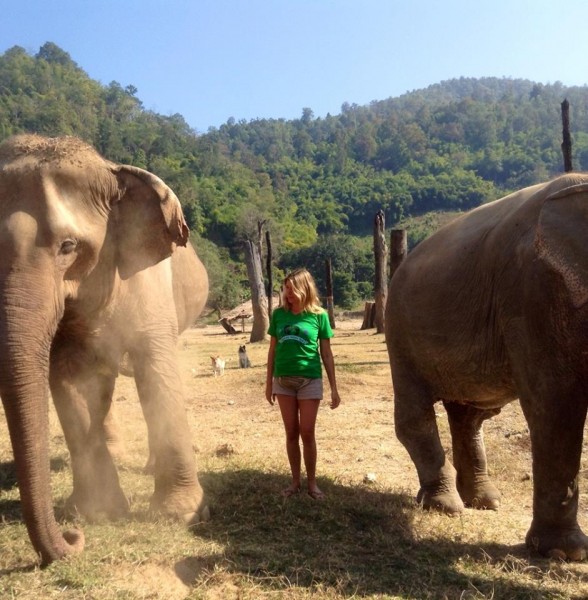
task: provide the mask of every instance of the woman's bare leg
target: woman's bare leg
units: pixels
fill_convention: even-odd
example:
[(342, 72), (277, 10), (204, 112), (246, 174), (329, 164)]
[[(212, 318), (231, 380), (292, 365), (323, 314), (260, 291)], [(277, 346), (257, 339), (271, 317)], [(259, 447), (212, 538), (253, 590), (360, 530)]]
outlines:
[(285, 429), (287, 454), (291, 470), (292, 478), (292, 484), (281, 493), (285, 496), (289, 496), (299, 491), (301, 483), (301, 453), (299, 444), (300, 426), (298, 408), (298, 402), (296, 398), (292, 396), (282, 395), (276, 395), (280, 409)]
[(313, 498), (318, 499), (323, 498), (324, 494), (319, 488), (316, 481), (317, 448), (315, 434), (315, 427), (320, 401), (315, 399), (303, 399), (298, 400), (299, 410), (299, 429), (303, 444), (303, 454), (307, 477), (308, 492)]

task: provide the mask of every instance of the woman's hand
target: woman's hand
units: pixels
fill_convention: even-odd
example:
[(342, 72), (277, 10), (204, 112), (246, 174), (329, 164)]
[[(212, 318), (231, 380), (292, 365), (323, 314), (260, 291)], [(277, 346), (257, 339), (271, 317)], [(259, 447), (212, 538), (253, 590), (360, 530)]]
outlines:
[(272, 383), (270, 380), (266, 385), (266, 398), (269, 404), (273, 406), (275, 404), (275, 400), (276, 400), (275, 394), (272, 393)]
[(331, 397), (330, 408), (334, 409), (338, 407), (341, 401), (337, 388), (336, 380), (334, 359), (330, 343), (330, 339), (320, 339), (320, 353), (327, 375), (331, 389)]
[(341, 400), (338, 392), (336, 389), (331, 391), (331, 397), (330, 408), (333, 409), (337, 408), (340, 404)]

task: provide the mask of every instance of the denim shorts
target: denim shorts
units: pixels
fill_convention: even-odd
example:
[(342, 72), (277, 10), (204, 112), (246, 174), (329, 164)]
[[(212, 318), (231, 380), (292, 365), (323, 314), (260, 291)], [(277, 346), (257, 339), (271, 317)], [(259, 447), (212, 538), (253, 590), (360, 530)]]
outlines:
[(323, 382), (322, 378), (318, 378), (280, 377), (274, 377), (272, 381), (272, 393), (280, 395), (296, 397), (298, 399), (310, 399), (321, 400), (323, 397)]

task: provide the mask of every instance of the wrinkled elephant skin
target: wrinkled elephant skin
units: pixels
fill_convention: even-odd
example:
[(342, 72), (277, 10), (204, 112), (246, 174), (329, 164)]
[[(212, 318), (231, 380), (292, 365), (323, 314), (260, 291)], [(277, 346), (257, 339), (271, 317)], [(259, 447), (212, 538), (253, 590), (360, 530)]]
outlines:
[(155, 460), (152, 510), (193, 522), (207, 511), (196, 470), (193, 446), (186, 419), (181, 379), (178, 371), (176, 342), (179, 332), (193, 322), (203, 308), (208, 292), (207, 273), (188, 240), (188, 231), (177, 196), (159, 178), (139, 168), (112, 163), (100, 157), (90, 146), (75, 138), (47, 138), (26, 135), (9, 138), (0, 147), (0, 390), (12, 441), (24, 519), (34, 547), (44, 565), (84, 547), (83, 533), (75, 529), (62, 533), (54, 518), (50, 486), (47, 409), (49, 386), (72, 458), (73, 489), (68, 506), (90, 519), (100, 515), (115, 518), (127, 513), (128, 507), (108, 445), (107, 424), (119, 362), (126, 351), (130, 358)]
[[(455, 514), (466, 506), (497, 509), (501, 496), (488, 477), (482, 429), (482, 421), (499, 412), (502, 406), (518, 398), (529, 426), (533, 461), (533, 520), (526, 538), (528, 547), (542, 554), (576, 560), (587, 557), (588, 539), (577, 524), (578, 477), (588, 397), (588, 276), (588, 174), (566, 174), (550, 182), (530, 187), (466, 213), (417, 246), (396, 271), (390, 284), (386, 310), (386, 337), (394, 384), (396, 433), (415, 463), (420, 483), (418, 499), (424, 506)], [(453, 445), (453, 465), (449, 463), (441, 446), (433, 406), (438, 401), (445, 403)]]

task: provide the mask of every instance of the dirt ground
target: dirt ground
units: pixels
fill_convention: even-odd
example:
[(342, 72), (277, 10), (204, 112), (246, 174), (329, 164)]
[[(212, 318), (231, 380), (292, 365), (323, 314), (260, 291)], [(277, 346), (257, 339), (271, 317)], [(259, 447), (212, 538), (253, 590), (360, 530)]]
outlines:
[[(282, 427), (278, 407), (269, 405), (265, 398), (265, 384), (268, 342), (250, 344), (247, 323), (244, 331), (230, 337), (220, 326), (212, 325), (190, 329), (182, 334), (179, 349), (187, 401), (187, 407), (197, 453), (204, 457), (221, 452), (223, 447), (229, 447), (235, 452), (250, 454), (253, 460), (265, 460), (275, 454), (277, 464), (287, 469)], [(375, 473), (379, 481), (389, 485), (403, 479), (412, 468), (393, 434), (392, 407), (392, 385), (383, 335), (375, 335), (375, 330), (359, 331), (361, 320), (349, 319), (338, 321), (335, 336), (332, 343), (342, 404), (337, 410), (331, 410), (328, 405), (329, 387), (325, 381), (325, 400), (321, 405), (317, 426), (317, 441), (319, 445), (319, 467), (343, 481), (358, 482), (368, 473)], [(133, 414), (140, 410), (133, 381), (119, 376), (114, 398), (120, 424), (137, 422)], [(217, 354), (227, 360), (223, 377), (214, 377), (210, 358)], [(252, 367), (248, 369), (239, 368), (237, 348), (245, 343)]]
[[(289, 475), (283, 430), (278, 407), (267, 404), (264, 393), (268, 342), (249, 344), (250, 325), (245, 322), (245, 331), (237, 324), (238, 334), (229, 336), (220, 325), (200, 325), (183, 333), (179, 342), (179, 357), (194, 448), (201, 473), (221, 472), (227, 465), (227, 457), (237, 457), (239, 466), (259, 472), (276, 474), (276, 496)], [(318, 469), (319, 484), (326, 492), (344, 489), (370, 488), (375, 492), (414, 498), (418, 490), (416, 471), (405, 450), (395, 437), (393, 417), (393, 393), (388, 358), (383, 334), (376, 334), (374, 329), (361, 331), (361, 318), (338, 318), (332, 345), (342, 403), (338, 409), (330, 410), (327, 400), (321, 403), (317, 425)], [(498, 512), (468, 510), (458, 519), (416, 511), (411, 527), (414, 540), (448, 540), (476, 548), (507, 548), (527, 566), (527, 553), (522, 543), (531, 521), (532, 507), (531, 457), (528, 430), (518, 403), (514, 402), (503, 409), (499, 415), (485, 423), (485, 438), (491, 475), (502, 494), (502, 506)], [(110, 586), (158, 599), (164, 580), (166, 599), (185, 598), (191, 588), (183, 580), (195, 580), (196, 570), (186, 577), (155, 562), (131, 566), (124, 563), (110, 570)], [(127, 468), (125, 476), (147, 458), (147, 434), (133, 379), (119, 376), (114, 395), (115, 414), (124, 441), (126, 456), (121, 461)], [(588, 452), (585, 441), (581, 475), (580, 525), (588, 531), (588, 473), (586, 467)], [(588, 563), (569, 566), (565, 576), (588, 591)], [(55, 452), (64, 455), (65, 447), (59, 423), (51, 406), (51, 442)], [(445, 412), (440, 403), (436, 408), (442, 442), (450, 458), (451, 444)], [(219, 355), (227, 360), (224, 376), (214, 378), (210, 356)], [(253, 367), (244, 369), (239, 368), (238, 349), (244, 344)], [(0, 454), (3, 461), (9, 461), (12, 453), (6, 435), (0, 438)], [(239, 585), (239, 580), (231, 579), (220, 590), (218, 597), (240, 597), (237, 587), (227, 596), (227, 586)], [(511, 562), (500, 554), (496, 560), (508, 569)], [(201, 597), (215, 597), (211, 588)], [(18, 543), (28, 544), (22, 532)], [(325, 399), (330, 394), (325, 381)]]
[[(418, 484), (415, 468), (404, 448), (395, 437), (393, 418), (393, 392), (387, 352), (383, 334), (377, 334), (374, 329), (360, 331), (361, 318), (338, 319), (332, 344), (342, 404), (333, 411), (328, 406), (329, 387), (325, 380), (325, 400), (321, 404), (317, 424), (318, 476), (325, 475), (344, 485), (374, 484), (381, 488), (417, 496)], [(267, 404), (264, 392), (268, 342), (250, 344), (247, 322), (244, 330), (231, 337), (217, 324), (193, 328), (182, 334), (179, 345), (180, 359), (186, 391), (188, 416), (194, 436), (194, 446), (200, 463), (224, 453), (239, 453), (251, 461), (288, 473), (282, 426), (278, 407)], [(490, 471), (503, 496), (503, 505), (509, 513), (508, 539), (501, 539), (503, 543), (521, 543), (530, 524), (532, 504), (532, 486), (530, 444), (527, 427), (518, 402), (506, 406), (498, 416), (486, 422), (484, 428)], [(133, 381), (119, 376), (115, 395), (116, 409), (123, 427), (125, 422), (132, 425), (128, 433), (140, 447), (145, 444), (145, 435), (137, 437), (136, 424), (141, 417)], [(436, 408), (440, 433), (447, 454), (451, 458), (451, 441), (444, 409), (440, 403)], [(228, 360), (223, 377), (213, 377), (210, 358), (214, 354)], [(239, 369), (237, 350), (242, 343), (246, 345), (252, 368)], [(588, 529), (588, 497), (585, 492), (581, 500), (580, 523)], [(586, 489), (588, 452), (585, 441), (581, 488)]]

